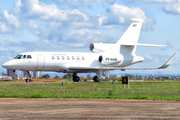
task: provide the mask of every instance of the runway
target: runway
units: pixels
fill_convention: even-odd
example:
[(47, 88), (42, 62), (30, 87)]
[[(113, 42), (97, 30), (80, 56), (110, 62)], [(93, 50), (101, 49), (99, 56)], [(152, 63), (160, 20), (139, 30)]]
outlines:
[(21, 98), (0, 98), (0, 120), (13, 119), (36, 119), (41, 120), (41, 119), (45, 120), (54, 119), (166, 119), (171, 120), (180, 119), (180, 101), (171, 101), (149, 100), (139, 100), (105, 99), (62, 99), (64, 98), (56, 99), (48, 99), (50, 98), (43, 99)]

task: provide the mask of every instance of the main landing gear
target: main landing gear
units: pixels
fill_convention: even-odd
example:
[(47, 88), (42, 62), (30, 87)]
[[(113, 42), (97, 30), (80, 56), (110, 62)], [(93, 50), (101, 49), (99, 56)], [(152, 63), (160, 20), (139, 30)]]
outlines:
[(79, 82), (80, 79), (77, 75), (77, 73), (73, 73), (73, 81), (75, 82)]
[(93, 77), (94, 82), (100, 82), (100, 79), (96, 76)]
[(93, 77), (94, 82), (100, 82), (101, 77), (100, 72), (98, 69), (96, 72), (96, 76)]
[(31, 80), (31, 76), (29, 72), (30, 71), (26, 71), (27, 77), (26, 82), (30, 82)]
[[(100, 82), (101, 78), (100, 71), (98, 69), (96, 72), (96, 76), (93, 77), (94, 82)], [(80, 79), (77, 75), (77, 73), (73, 73), (73, 81), (75, 82), (79, 82)]]

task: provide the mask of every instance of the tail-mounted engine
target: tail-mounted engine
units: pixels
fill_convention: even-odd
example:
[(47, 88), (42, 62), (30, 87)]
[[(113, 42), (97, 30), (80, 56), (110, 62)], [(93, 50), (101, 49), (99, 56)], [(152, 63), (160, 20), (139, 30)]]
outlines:
[(91, 43), (89, 47), (90, 51), (91, 51), (95, 53), (104, 52), (119, 52), (119, 46), (115, 45), (117, 44), (112, 44), (98, 43)]

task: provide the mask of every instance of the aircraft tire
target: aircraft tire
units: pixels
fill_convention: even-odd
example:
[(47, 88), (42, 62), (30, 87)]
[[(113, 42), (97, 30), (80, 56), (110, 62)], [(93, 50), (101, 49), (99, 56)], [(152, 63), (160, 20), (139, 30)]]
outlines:
[(31, 81), (28, 79), (26, 79), (27, 84), (29, 82)]
[(79, 82), (80, 78), (78, 76), (74, 76), (73, 79), (74, 82)]
[(94, 82), (100, 82), (100, 79), (96, 76), (93, 77)]

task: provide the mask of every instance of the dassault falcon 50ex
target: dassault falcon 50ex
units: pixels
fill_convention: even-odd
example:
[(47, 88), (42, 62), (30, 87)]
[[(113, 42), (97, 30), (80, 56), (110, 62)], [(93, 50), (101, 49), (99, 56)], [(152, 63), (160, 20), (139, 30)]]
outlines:
[(135, 54), (136, 48), (138, 46), (164, 47), (167, 45), (162, 45), (142, 44), (138, 43), (138, 41), (143, 21), (142, 19), (129, 19), (133, 22), (132, 23), (119, 40), (115, 44), (97, 43), (91, 43), (89, 47), (89, 48), (91, 52), (87, 53), (83, 52), (28, 52), (22, 53), (16, 56), (14, 59), (7, 62), (2, 65), (2, 67), (13, 70), (16, 70), (27, 71), (27, 77), (26, 82), (29, 82), (31, 77), (29, 71), (50, 71), (68, 73), (73, 73), (73, 81), (78, 83), (80, 79), (77, 75), (77, 73), (82, 73), (95, 72), (96, 74), (97, 75), (93, 77), (94, 82), (99, 82), (101, 78), (100, 73), (101, 71), (118, 70), (123, 70), (121, 71), (130, 70), (134, 70), (157, 69), (164, 69), (168, 67), (170, 65), (176, 54), (176, 52), (163, 66), (156, 68), (128, 68), (126, 67), (136, 63), (143, 62), (144, 58)]

